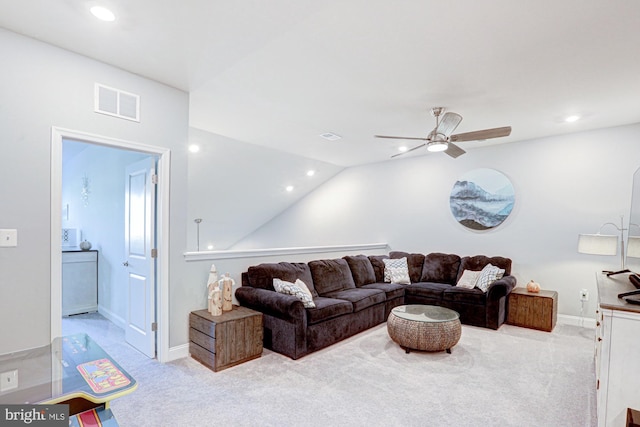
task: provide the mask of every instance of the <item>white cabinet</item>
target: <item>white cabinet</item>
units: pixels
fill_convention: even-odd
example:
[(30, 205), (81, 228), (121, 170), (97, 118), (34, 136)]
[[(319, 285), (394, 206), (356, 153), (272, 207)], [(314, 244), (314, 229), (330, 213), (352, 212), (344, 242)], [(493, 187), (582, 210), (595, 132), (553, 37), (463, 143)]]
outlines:
[(98, 307), (98, 252), (94, 250), (92, 251), (64, 251), (62, 254), (62, 315), (66, 316), (74, 314), (97, 311)]
[(598, 427), (626, 427), (627, 408), (640, 409), (640, 306), (631, 304), (617, 298), (617, 294), (635, 289), (628, 280), (627, 274), (610, 277), (597, 272), (598, 292), (598, 310), (597, 314), (595, 355)]

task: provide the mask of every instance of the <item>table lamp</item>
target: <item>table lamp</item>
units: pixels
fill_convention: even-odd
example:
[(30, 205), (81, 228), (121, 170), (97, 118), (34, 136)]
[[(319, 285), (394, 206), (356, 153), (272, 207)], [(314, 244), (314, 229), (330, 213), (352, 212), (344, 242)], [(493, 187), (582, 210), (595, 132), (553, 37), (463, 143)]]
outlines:
[(627, 257), (638, 258), (640, 258), (640, 236), (628, 236), (627, 243)]
[[(609, 276), (631, 271), (625, 268), (624, 246), (623, 233), (625, 229), (610, 222), (602, 225), (597, 234), (580, 234), (578, 242), (578, 253), (601, 255), (616, 255), (618, 246), (620, 247), (621, 261), (621, 269), (617, 271), (602, 270)], [(621, 235), (605, 235), (600, 233), (601, 229), (610, 224), (619, 231)], [(640, 242), (638, 242), (638, 248), (633, 250), (640, 256)]]

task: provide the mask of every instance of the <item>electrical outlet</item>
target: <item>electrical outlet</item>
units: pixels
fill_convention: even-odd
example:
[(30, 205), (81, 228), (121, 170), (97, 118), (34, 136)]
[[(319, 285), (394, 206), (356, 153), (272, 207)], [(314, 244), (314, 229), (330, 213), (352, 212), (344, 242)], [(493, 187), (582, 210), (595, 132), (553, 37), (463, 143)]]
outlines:
[(2, 392), (18, 388), (18, 370), (13, 370), (11, 371), (7, 371), (0, 374), (0, 392)]
[(17, 247), (17, 229), (0, 229), (0, 247)]
[(582, 289), (580, 292), (580, 301), (588, 301), (589, 299), (589, 293), (587, 289)]

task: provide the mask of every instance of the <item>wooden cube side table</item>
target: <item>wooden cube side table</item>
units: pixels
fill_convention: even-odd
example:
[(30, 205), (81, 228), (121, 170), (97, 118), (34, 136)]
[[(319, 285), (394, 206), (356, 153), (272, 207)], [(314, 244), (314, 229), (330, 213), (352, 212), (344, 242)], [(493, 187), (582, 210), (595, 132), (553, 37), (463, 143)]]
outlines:
[(509, 294), (508, 303), (507, 323), (512, 325), (519, 326), (551, 332), (555, 326), (557, 319), (557, 313), (558, 293), (555, 291), (542, 290), (537, 293), (528, 292), (526, 288), (517, 287)]
[(192, 357), (209, 368), (216, 372), (256, 358), (260, 357), (263, 349), (263, 317), (262, 313), (240, 306), (233, 306), (233, 310), (224, 312), (219, 316), (212, 316), (206, 309), (190, 312), (189, 350)]

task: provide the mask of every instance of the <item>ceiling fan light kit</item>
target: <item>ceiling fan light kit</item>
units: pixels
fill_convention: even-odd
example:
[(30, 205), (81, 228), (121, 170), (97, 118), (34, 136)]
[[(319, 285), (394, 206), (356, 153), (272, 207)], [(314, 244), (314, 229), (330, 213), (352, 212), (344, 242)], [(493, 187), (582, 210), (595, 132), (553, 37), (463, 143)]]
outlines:
[(431, 141), (427, 143), (427, 150), (431, 152), (439, 152), (446, 151), (448, 147), (448, 143), (445, 141)]
[(398, 154), (391, 156), (393, 158), (410, 152), (425, 146), (429, 152), (444, 152), (451, 157), (456, 158), (465, 153), (463, 149), (453, 143), (453, 141), (459, 142), (470, 141), (482, 141), (493, 138), (509, 136), (511, 132), (511, 126), (469, 132), (453, 135), (452, 134), (462, 120), (462, 116), (456, 113), (448, 112), (443, 115), (444, 107), (435, 107), (431, 109), (431, 113), (436, 119), (436, 127), (430, 132), (426, 138), (377, 135), (374, 136), (377, 138), (414, 140), (426, 141), (421, 144)]

